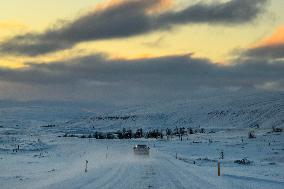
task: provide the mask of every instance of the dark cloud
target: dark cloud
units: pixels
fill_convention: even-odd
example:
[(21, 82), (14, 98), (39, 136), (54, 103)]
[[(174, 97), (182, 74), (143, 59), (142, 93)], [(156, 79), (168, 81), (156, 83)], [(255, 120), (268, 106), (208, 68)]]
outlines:
[(189, 7), (183, 10), (176, 12), (169, 12), (164, 14), (160, 16), (159, 21), (167, 25), (170, 24), (175, 24), (198, 23), (210, 23), (214, 24), (215, 23), (228, 24), (230, 25), (244, 23), (248, 22), (252, 20), (263, 10), (266, 0), (233, 0), (222, 3), (217, 2), (210, 4), (206, 4), (200, 3)]
[(253, 48), (249, 49), (244, 52), (244, 55), (249, 57), (260, 58), (276, 59), (280, 58), (284, 58), (284, 43), (282, 44), (269, 45)]
[(95, 55), (59, 62), (50, 62), (49, 64), (29, 63), (27, 68), (21, 69), (0, 69), (0, 98), (11, 97), (18, 99), (33, 98), (37, 99), (58, 100), (71, 100), (111, 102), (112, 101), (138, 101), (142, 99), (161, 98), (171, 97), (180, 94), (185, 95), (191, 95), (198, 91), (206, 89), (213, 89), (218, 91), (236, 89), (242, 90), (255, 89), (279, 90), (284, 91), (284, 61), (267, 62), (263, 60), (237, 61), (233, 65), (227, 66), (214, 64), (208, 60), (193, 58), (188, 55), (182, 56), (172, 56), (133, 60), (113, 60), (101, 55)]
[(104, 39), (127, 37), (160, 30), (166, 30), (176, 25), (195, 23), (224, 24), (238, 24), (250, 22), (263, 10), (266, 0), (233, 0), (225, 2), (217, 2), (209, 4), (199, 3), (178, 11), (169, 10), (157, 13), (149, 13), (150, 9), (159, 5), (163, 0), (126, 0), (121, 3), (102, 10), (97, 10), (91, 13), (82, 16), (72, 21), (69, 21), (49, 29), (42, 33), (32, 33), (16, 36), (1, 43), (0, 50), (3, 53), (30, 55), (38, 55), (53, 52), (59, 50), (71, 48), (78, 43), (88, 41)]

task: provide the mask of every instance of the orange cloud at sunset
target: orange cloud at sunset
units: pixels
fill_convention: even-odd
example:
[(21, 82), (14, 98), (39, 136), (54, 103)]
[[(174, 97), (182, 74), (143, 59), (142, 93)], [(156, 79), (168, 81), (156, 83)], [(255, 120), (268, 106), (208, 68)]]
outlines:
[[(174, 0), (148, 0), (149, 4), (150, 5), (154, 5), (148, 8), (148, 11), (151, 15), (151, 13), (155, 13), (163, 11), (169, 9), (172, 5)], [(108, 0), (108, 1), (100, 3), (98, 3), (94, 10), (101, 11), (114, 7), (118, 6), (124, 3), (125, 2), (127, 2), (127, 0)]]
[(170, 8), (170, 6), (171, 8), (174, 2), (173, 0), (159, 0), (157, 4), (153, 7), (149, 9), (149, 13), (151, 14), (152, 13), (156, 13), (164, 11)]
[(248, 48), (245, 52), (244, 54), (249, 57), (259, 58), (263, 59), (264, 58), (272, 60), (273, 59), (282, 59), (284, 58), (283, 54), (284, 50), (284, 27), (282, 26), (280, 26), (271, 36), (264, 39)]
[(102, 11), (100, 10), (104, 10), (108, 8), (117, 6), (123, 2), (123, 0), (110, 0), (105, 2), (99, 3), (97, 4), (95, 8), (95, 10)]
[(281, 27), (278, 27), (274, 33), (270, 36), (269, 37), (262, 40), (254, 45), (253, 44), (253, 48), (258, 47), (272, 46), (277, 45), (284, 44), (284, 26), (279, 26)]

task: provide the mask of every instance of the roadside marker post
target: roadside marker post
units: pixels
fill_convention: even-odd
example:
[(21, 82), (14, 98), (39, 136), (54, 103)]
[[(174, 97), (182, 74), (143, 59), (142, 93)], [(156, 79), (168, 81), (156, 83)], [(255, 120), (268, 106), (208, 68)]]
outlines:
[(85, 168), (85, 172), (87, 172), (87, 168), (88, 160), (86, 160)]
[(219, 177), (221, 172), (220, 169), (220, 161), (218, 161), (218, 175)]

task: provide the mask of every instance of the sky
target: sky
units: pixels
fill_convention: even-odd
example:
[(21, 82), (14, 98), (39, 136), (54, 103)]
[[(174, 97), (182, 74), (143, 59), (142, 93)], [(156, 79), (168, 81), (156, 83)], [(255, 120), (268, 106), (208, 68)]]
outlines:
[(281, 9), (284, 5), (284, 1), (280, 0), (83, 0), (51, 0), (47, 1), (31, 0), (10, 0), (1, 2), (0, 15), (0, 100), (64, 100), (113, 102), (122, 101), (136, 101), (154, 98), (166, 97), (173, 98), (179, 95), (199, 94), (208, 91), (227, 91), (250, 90), (284, 91), (284, 15)]

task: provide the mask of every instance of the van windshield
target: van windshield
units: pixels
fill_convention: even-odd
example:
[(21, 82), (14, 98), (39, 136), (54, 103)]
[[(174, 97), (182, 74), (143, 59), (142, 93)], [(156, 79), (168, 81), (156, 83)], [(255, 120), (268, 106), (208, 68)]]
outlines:
[(146, 148), (148, 146), (144, 145), (137, 145), (138, 148)]

